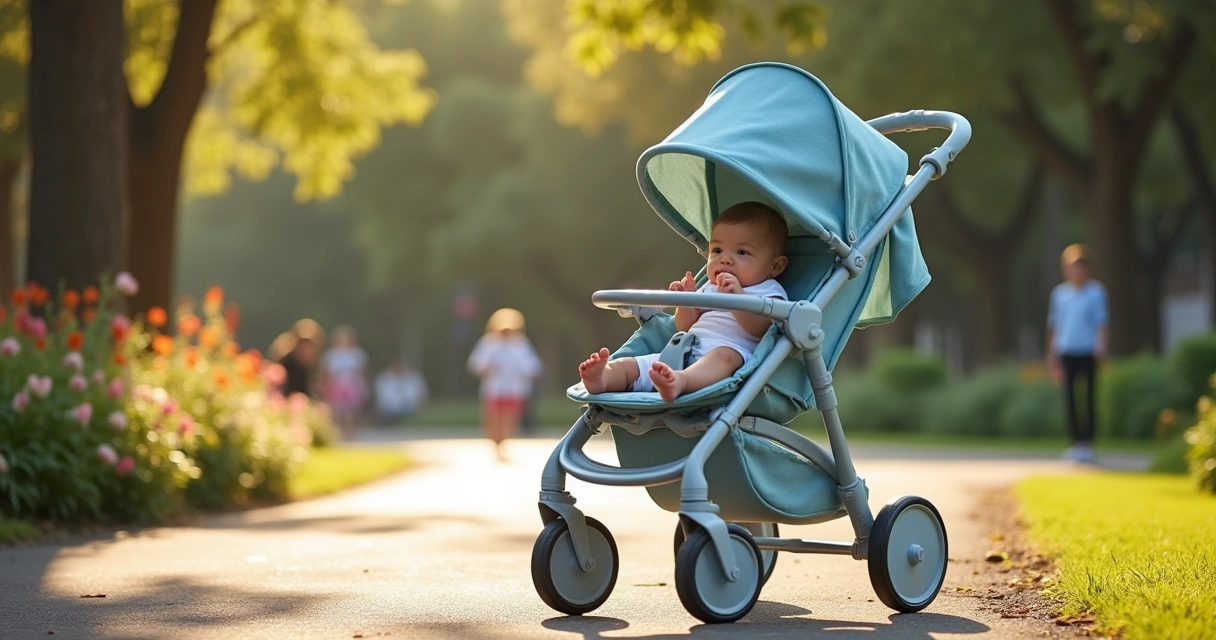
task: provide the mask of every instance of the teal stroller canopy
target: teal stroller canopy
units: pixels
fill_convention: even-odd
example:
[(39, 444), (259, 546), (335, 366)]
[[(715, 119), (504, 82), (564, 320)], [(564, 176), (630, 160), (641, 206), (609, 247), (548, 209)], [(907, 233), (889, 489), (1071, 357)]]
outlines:
[[(760, 201), (776, 208), (790, 225), (790, 269), (780, 278), (793, 299), (806, 298), (817, 288), (824, 273), (822, 260), (799, 260), (798, 253), (821, 253), (823, 231), (831, 232), (853, 244), (869, 231), (906, 181), (908, 162), (906, 152), (842, 105), (818, 79), (797, 67), (776, 63), (759, 63), (739, 68), (718, 81), (703, 104), (682, 126), (641, 156), (637, 168), (639, 184), (650, 205), (674, 229), (703, 252), (718, 213), (739, 202)], [(836, 340), (824, 350), (830, 367), (834, 363), (851, 328), (889, 322), (929, 284), (929, 274), (917, 241), (910, 210), (869, 258), (866, 274), (849, 284), (864, 285), (825, 308), (825, 328)]]

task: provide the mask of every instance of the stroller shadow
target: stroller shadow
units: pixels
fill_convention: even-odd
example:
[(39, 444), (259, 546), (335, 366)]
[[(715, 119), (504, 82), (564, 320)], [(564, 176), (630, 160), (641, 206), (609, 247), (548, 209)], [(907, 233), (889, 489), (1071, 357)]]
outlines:
[[(760, 601), (747, 617), (737, 623), (720, 625), (698, 624), (690, 627), (686, 634), (668, 634), (628, 636), (642, 640), (678, 640), (690, 638), (736, 638), (740, 637), (857, 639), (872, 640), (888, 638), (929, 640), (939, 634), (976, 634), (989, 631), (991, 627), (973, 620), (951, 615), (930, 613), (892, 614), (882, 623), (807, 618), (812, 612), (802, 607), (781, 603)], [(551, 630), (577, 634), (588, 640), (609, 638), (603, 634), (629, 628), (629, 622), (617, 618), (594, 616), (564, 616), (544, 620), (541, 626)]]

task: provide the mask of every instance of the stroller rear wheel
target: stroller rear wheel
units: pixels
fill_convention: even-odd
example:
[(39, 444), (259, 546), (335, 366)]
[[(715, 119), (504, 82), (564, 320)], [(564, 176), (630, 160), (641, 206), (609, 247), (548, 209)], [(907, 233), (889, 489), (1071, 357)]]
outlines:
[(616, 584), (619, 566), (619, 555), (614, 539), (605, 524), (587, 516), (586, 521), (590, 551), (597, 563), (588, 571), (584, 571), (579, 564), (567, 521), (557, 518), (546, 525), (535, 542), (531, 560), (531, 570), (534, 586), (542, 600), (553, 609), (568, 615), (580, 615), (595, 610), (607, 600)]
[[(744, 525), (754, 536), (771, 537), (780, 537), (778, 523), (749, 523)], [(778, 552), (774, 550), (761, 550), (761, 557), (764, 570), (761, 582), (762, 588), (774, 572)], [(681, 524), (677, 523), (675, 530), (673, 543), (674, 557), (678, 558), (680, 548), (686, 538)]]
[(678, 596), (682, 604), (691, 615), (707, 623), (729, 623), (743, 618), (755, 605), (762, 587), (761, 554), (750, 532), (741, 525), (731, 523), (726, 526), (739, 575), (735, 581), (729, 581), (723, 576), (721, 564), (708, 532), (699, 528), (682, 543), (676, 562), (675, 581)]
[(948, 558), (948, 544), (946, 532), (939, 513), (928, 500), (915, 496), (905, 496), (892, 499), (878, 513), (870, 536), (868, 560), (869, 577), (876, 594), (883, 603), (900, 612), (909, 613), (922, 610), (935, 599), (944, 582)]

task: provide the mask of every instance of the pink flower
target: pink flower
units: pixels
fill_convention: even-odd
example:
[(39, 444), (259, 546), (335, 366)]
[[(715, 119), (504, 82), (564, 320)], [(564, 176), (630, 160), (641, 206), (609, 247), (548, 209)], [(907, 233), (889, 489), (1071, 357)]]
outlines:
[(164, 404), (162, 410), (164, 415), (168, 416), (178, 410), (178, 404), (174, 400), (170, 399)]
[(123, 411), (112, 411), (107, 418), (107, 423), (115, 430), (120, 431), (128, 427), (128, 419)]
[(29, 319), (29, 332), (37, 338), (45, 338), (47, 331), (47, 326), (45, 320), (39, 317)]
[(20, 353), (21, 348), (19, 343), (14, 337), (9, 337), (0, 342), (0, 353), (7, 357), (13, 357)]
[(9, 467), (7, 461), (1, 453), (0, 456), (0, 474), (8, 473)]
[(183, 436), (188, 436), (192, 432), (194, 425), (191, 418), (188, 416), (182, 418), (179, 428), (179, 433)]
[(29, 397), (27, 391), (23, 390), (16, 393), (13, 398), (11, 403), (14, 410), (19, 413), (25, 409), (29, 402)]
[(307, 409), (309, 404), (308, 397), (302, 393), (297, 392), (292, 394), (289, 399), (289, 408), (293, 414), (298, 414), (303, 412)]
[(40, 398), (45, 398), (50, 392), (52, 388), (52, 379), (48, 376), (39, 376), (35, 374), (31, 374), (27, 380), (27, 388)]
[(130, 328), (131, 324), (130, 320), (125, 316), (117, 313), (111, 320), (110, 327), (112, 336), (115, 341), (121, 341), (127, 334)]
[(119, 399), (123, 395), (124, 385), (122, 378), (114, 378), (109, 384), (107, 392), (110, 397), (114, 399)]
[(88, 383), (85, 377), (78, 374), (72, 377), (69, 382), (69, 387), (74, 391), (78, 393), (85, 391), (87, 389)]
[(119, 272), (115, 279), (114, 285), (117, 290), (125, 296), (129, 297), (138, 293), (139, 289), (139, 282), (128, 272)]
[(31, 316), (26, 310), (22, 309), (15, 314), (14, 321), (15, 328), (20, 332), (29, 332)]
[(104, 370), (98, 369), (93, 372), (92, 379), (95, 385), (100, 386), (106, 385), (106, 376)]
[(66, 354), (63, 361), (64, 365), (78, 372), (82, 371), (84, 364), (82, 355), (78, 351), (73, 351)]
[(115, 467), (115, 472), (117, 476), (122, 477), (126, 476), (135, 466), (135, 460), (130, 456), (123, 456), (117, 463)]
[(69, 412), (69, 415), (83, 426), (88, 426), (92, 416), (93, 408), (88, 402), (80, 404)]
[(100, 444), (97, 449), (97, 454), (100, 459), (108, 464), (113, 465), (118, 461), (118, 456), (116, 451), (108, 444)]

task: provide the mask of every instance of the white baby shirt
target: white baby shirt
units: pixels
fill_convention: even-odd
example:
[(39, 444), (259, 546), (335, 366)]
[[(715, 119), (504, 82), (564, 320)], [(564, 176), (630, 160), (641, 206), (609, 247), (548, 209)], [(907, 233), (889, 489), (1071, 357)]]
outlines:
[[(696, 335), (699, 341), (693, 352), (693, 357), (698, 360), (714, 348), (729, 347), (737, 351), (745, 361), (751, 356), (760, 339), (746, 332), (734, 316), (733, 312), (721, 310), (706, 310), (691, 327), (688, 333)], [(784, 300), (788, 299), (786, 291), (776, 279), (769, 279), (757, 284), (743, 288), (745, 293), (758, 296), (778, 298)], [(717, 285), (707, 283), (697, 290), (703, 293), (719, 293)]]

